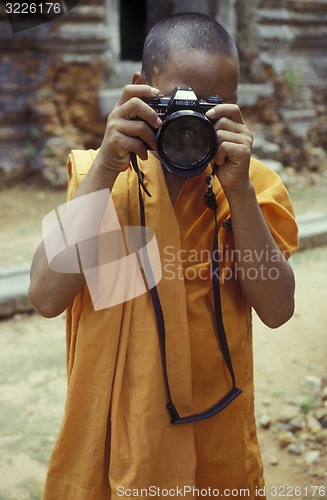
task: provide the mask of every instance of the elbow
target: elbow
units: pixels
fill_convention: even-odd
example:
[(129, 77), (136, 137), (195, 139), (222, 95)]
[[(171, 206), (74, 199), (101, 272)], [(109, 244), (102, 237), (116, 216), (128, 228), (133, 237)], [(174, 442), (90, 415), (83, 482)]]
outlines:
[(266, 308), (261, 318), (265, 325), (272, 329), (279, 328), (291, 319), (295, 310), (295, 282), (294, 275), (290, 267), (288, 267), (288, 279), (285, 279), (281, 286), (280, 286), (269, 296), (269, 301), (265, 303)]
[(271, 310), (268, 314), (262, 315), (259, 314), (260, 318), (264, 324), (268, 327), (272, 329), (276, 329), (280, 327), (289, 321), (292, 317), (295, 309), (295, 303), (293, 297), (291, 301), (290, 299), (283, 307), (276, 309)]
[(35, 289), (36, 288), (31, 283), (28, 290), (28, 298), (30, 303), (35, 311), (39, 314), (45, 318), (53, 318), (59, 316), (65, 309), (60, 308), (56, 305), (52, 299), (51, 294), (40, 295)]

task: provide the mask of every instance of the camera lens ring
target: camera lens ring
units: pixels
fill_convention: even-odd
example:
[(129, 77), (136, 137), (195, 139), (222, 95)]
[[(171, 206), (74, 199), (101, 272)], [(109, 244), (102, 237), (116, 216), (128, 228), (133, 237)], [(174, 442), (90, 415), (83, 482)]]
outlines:
[(167, 116), (157, 134), (157, 150), (163, 164), (168, 171), (176, 175), (184, 177), (191, 177), (199, 175), (203, 172), (216, 153), (218, 148), (218, 142), (216, 132), (212, 123), (205, 115), (197, 111), (187, 109), (177, 111)]

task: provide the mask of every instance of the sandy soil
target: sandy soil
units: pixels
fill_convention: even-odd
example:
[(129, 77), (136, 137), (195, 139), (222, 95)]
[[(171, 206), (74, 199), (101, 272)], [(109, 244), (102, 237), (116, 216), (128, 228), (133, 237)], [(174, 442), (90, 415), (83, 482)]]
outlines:
[[(1, 351), (0, 356), (0, 398), (2, 402), (0, 409), (0, 500), (33, 500), (39, 498), (48, 459), (58, 432), (63, 410), (65, 391), (65, 358), (64, 317), (47, 320), (35, 315), (22, 315), (0, 322)], [(326, 337), (327, 323), (327, 290), (325, 282), (327, 274), (327, 247), (295, 254), (292, 262), (297, 282), (295, 315), (291, 321), (274, 332), (265, 327), (255, 318), (254, 352), (255, 356), (256, 410), (258, 416), (268, 413), (273, 420), (277, 418), (286, 402), (301, 394), (301, 383), (305, 376), (310, 374), (320, 376), (327, 375)], [(41, 236), (41, 225), (44, 215), (65, 201), (65, 192), (49, 190), (43, 187), (20, 186), (0, 192), (1, 247), (0, 268), (29, 263)], [(327, 484), (321, 473), (327, 470), (326, 457), (319, 462), (315, 472), (319, 477), (304, 467), (302, 457), (294, 457), (278, 447), (276, 435), (272, 430), (259, 429), (259, 433), (267, 483), (268, 499), (275, 497), (271, 486), (301, 486), (300, 495), (290, 494), (278, 495), (293, 498), (327, 498), (327, 494), (313, 494), (312, 486)], [(294, 192), (294, 204), (303, 212), (325, 209), (325, 191), (318, 188), (310, 194)]]
[[(256, 391), (256, 412), (258, 416), (262, 414), (269, 414), (273, 420), (280, 416), (287, 402), (296, 400), (298, 396), (303, 394), (302, 383), (306, 375), (324, 376), (327, 372), (327, 312), (326, 308), (327, 292), (325, 281), (327, 274), (327, 248), (323, 247), (294, 255), (292, 263), (296, 278), (296, 310), (293, 319), (277, 330), (268, 330), (256, 317), (254, 328), (255, 377)], [(300, 485), (304, 487), (318, 484), (327, 485), (327, 476), (319, 479), (314, 476), (310, 476), (313, 472), (304, 465), (301, 457), (292, 457), (286, 451), (279, 448), (276, 436), (273, 431), (267, 431), (259, 429), (262, 453), (265, 467), (267, 486), (278, 485)], [(325, 456), (314, 472), (327, 472), (327, 457)], [(278, 465), (270, 465), (273, 458), (277, 459)]]

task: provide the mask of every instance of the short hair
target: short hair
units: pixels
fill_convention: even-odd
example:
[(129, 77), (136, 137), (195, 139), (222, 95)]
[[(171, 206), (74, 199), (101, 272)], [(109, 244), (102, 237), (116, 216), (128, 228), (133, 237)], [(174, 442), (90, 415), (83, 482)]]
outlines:
[(174, 54), (182, 51), (201, 50), (210, 55), (227, 56), (238, 60), (238, 51), (232, 38), (223, 26), (215, 19), (204, 14), (195, 12), (182, 12), (167, 17), (158, 22), (149, 32), (144, 42), (142, 62), (142, 71), (149, 83), (152, 81), (154, 70), (159, 74), (163, 73), (168, 67), (170, 57)]

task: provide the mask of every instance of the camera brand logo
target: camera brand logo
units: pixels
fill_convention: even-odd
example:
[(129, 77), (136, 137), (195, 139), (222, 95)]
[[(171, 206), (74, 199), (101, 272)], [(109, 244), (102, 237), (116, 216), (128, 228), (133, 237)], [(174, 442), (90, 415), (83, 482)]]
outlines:
[(65, 14), (78, 4), (79, 0), (56, 0), (52, 1), (44, 0), (2, 0), (5, 6), (5, 10), (10, 22), (13, 33), (23, 31), (40, 25), (53, 20), (64, 15)]
[(141, 295), (158, 284), (162, 276), (162, 270), (159, 251), (155, 234), (151, 229), (140, 226), (127, 226), (121, 227), (117, 215), (109, 190), (105, 189), (82, 196), (60, 206), (45, 216), (42, 225), (45, 249), (50, 269), (60, 273), (84, 273), (94, 309), (99, 310), (123, 303)]

